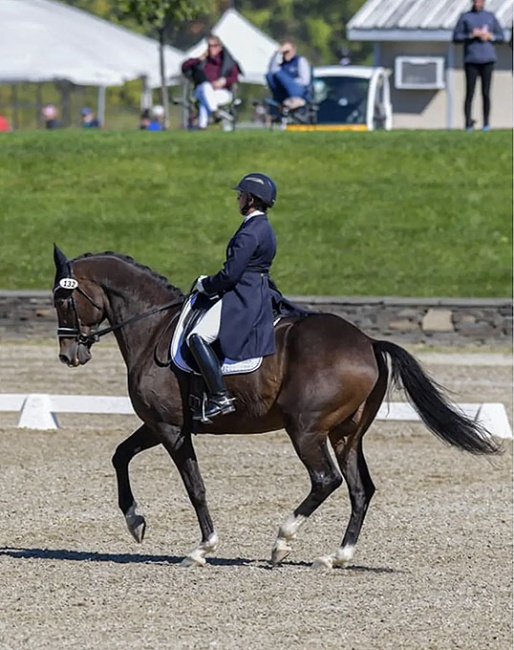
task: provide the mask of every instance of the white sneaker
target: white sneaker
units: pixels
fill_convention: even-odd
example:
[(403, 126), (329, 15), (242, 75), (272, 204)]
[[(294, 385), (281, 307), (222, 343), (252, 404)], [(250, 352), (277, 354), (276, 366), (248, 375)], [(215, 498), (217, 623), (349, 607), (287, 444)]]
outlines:
[(305, 106), (306, 102), (307, 101), (303, 98), (299, 97), (289, 97), (284, 100), (283, 105), (289, 109), (290, 110), (295, 110), (304, 106)]
[(234, 120), (233, 115), (232, 116), (229, 112), (222, 109), (218, 109), (217, 113), (219, 117), (223, 119), (223, 120), (232, 121)]

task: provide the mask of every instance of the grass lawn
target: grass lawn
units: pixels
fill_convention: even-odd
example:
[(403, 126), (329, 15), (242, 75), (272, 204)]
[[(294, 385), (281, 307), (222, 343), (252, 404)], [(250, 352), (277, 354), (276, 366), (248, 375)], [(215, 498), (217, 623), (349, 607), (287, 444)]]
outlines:
[(0, 218), (1, 230), (0, 289), (50, 289), (53, 281), (52, 242), (56, 242), (69, 257), (107, 250), (128, 254), (166, 276), (186, 290), (198, 274), (217, 272), (224, 259), (226, 243), (241, 221), (231, 187), (248, 171), (263, 171), (276, 179), (279, 199), (270, 216), (278, 237), (278, 252), (271, 274), (286, 294), (481, 297), (512, 297), (512, 132), (425, 132), (327, 133), (247, 132), (225, 133), (215, 130), (207, 132), (103, 132), (65, 131), (3, 134), (0, 138)]

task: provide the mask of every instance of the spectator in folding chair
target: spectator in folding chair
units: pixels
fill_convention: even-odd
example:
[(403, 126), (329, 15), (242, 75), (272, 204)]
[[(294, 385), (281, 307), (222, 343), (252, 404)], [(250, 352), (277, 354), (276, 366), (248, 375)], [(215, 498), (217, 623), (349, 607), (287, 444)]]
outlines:
[(58, 112), (56, 106), (52, 104), (45, 104), (41, 111), (44, 121), (44, 125), (46, 129), (54, 129), (60, 127), (60, 124), (58, 120)]
[(273, 99), (270, 105), (274, 105), (280, 110), (284, 108), (290, 111), (306, 106), (311, 80), (311, 67), (306, 58), (298, 54), (295, 42), (290, 38), (282, 40), (280, 48), (271, 58), (266, 81), (272, 93)]
[(194, 96), (199, 101), (198, 129), (206, 129), (211, 115), (217, 123), (223, 119), (233, 121), (233, 116), (228, 112), (218, 107), (230, 104), (233, 99), (232, 86), (237, 83), (239, 74), (241, 70), (240, 66), (216, 35), (208, 34), (208, 49), (199, 57), (187, 59), (182, 65), (182, 71), (185, 76), (192, 81), (195, 87)]

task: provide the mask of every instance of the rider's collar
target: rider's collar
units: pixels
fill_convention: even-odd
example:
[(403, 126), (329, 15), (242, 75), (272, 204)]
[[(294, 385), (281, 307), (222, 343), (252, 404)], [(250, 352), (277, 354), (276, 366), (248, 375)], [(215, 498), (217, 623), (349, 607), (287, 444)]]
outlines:
[(265, 214), (263, 211), (259, 210), (253, 210), (252, 212), (246, 215), (243, 221), (243, 223), (244, 223), (253, 217), (256, 216), (260, 215)]

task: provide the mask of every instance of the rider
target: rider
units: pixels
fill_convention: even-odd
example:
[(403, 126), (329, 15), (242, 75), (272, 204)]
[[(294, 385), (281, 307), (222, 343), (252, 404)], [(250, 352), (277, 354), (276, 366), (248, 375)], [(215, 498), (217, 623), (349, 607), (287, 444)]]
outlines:
[[(209, 397), (204, 414), (208, 418), (234, 411), (233, 399), (226, 389), (218, 358), (210, 346), (218, 337), (222, 353), (227, 359), (242, 360), (275, 354), (272, 301), (281, 296), (269, 278), (269, 270), (276, 253), (276, 237), (267, 217), (267, 210), (273, 207), (277, 193), (275, 184), (271, 178), (261, 173), (251, 173), (244, 176), (236, 186), (239, 209), (244, 218), (242, 223), (228, 244), (225, 264), (216, 275), (198, 277), (196, 291), (209, 296), (219, 295), (221, 299), (216, 302), (189, 334), (187, 341), (190, 350), (202, 373), (209, 392)], [(194, 419), (202, 419), (202, 414), (195, 414)]]

